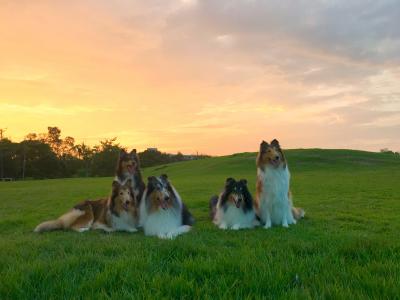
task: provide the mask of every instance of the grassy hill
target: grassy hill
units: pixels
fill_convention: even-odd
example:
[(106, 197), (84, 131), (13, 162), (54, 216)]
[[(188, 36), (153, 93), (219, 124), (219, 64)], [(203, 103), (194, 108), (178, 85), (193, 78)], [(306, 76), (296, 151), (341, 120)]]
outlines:
[(255, 153), (246, 153), (155, 167), (144, 170), (145, 177), (167, 173), (197, 220), (194, 230), (171, 242), (147, 237), (141, 234), (89, 232), (81, 234), (71, 232), (55, 232), (37, 235), (31, 231), (40, 221), (57, 217), (76, 203), (86, 198), (93, 198), (108, 195), (112, 178), (69, 179), (0, 183), (0, 299), (127, 298), (188, 298), (233, 299), (269, 297), (274, 298), (395, 298), (399, 296), (400, 268), (400, 183), (400, 159), (394, 155), (358, 151), (309, 149), (305, 150), (288, 150), (286, 154), (292, 175), (292, 188), (295, 206), (305, 207), (307, 218), (288, 229), (281, 228), (235, 231), (220, 231), (208, 220), (208, 201), (211, 195), (220, 192), (226, 177), (247, 178), (253, 193), (255, 184)]

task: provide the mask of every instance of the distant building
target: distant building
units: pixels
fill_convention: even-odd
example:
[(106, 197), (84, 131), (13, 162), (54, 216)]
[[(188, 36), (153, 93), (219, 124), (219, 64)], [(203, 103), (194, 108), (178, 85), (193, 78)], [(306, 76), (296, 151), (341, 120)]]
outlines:
[(183, 155), (184, 160), (195, 160), (196, 158), (196, 156), (192, 155)]

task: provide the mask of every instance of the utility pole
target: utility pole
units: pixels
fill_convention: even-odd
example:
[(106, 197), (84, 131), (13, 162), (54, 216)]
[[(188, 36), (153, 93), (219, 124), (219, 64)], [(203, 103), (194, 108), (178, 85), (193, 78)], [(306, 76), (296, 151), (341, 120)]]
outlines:
[(23, 158), (22, 173), (22, 180), (26, 179), (25, 178), (26, 162), (26, 147), (24, 144), (23, 151)]
[(6, 130), (8, 129), (6, 128), (0, 128), (0, 141), (3, 140), (3, 135)]
[[(3, 152), (2, 145), (0, 145), (0, 175), (1, 181), (4, 177), (4, 169)], [(3, 135), (6, 130), (7, 129), (0, 128), (0, 143), (3, 139)]]
[(3, 154), (2, 145), (0, 145), (0, 180), (3, 180), (4, 176), (4, 169), (3, 158)]

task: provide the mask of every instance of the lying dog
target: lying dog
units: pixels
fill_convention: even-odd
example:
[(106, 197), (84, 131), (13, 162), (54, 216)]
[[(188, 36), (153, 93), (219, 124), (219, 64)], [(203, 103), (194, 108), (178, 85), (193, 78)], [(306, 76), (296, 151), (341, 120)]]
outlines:
[(269, 144), (264, 141), (261, 143), (256, 162), (257, 166), (257, 176), (256, 203), (258, 214), (265, 228), (269, 228), (273, 225), (281, 225), (286, 228), (291, 224), (296, 224), (296, 221), (303, 217), (305, 213), (303, 209), (293, 207), (291, 194), (289, 189), (290, 179), (290, 174), (286, 160), (278, 141), (275, 139)]
[(149, 177), (147, 186), (140, 204), (140, 223), (144, 230), (145, 235), (152, 236), (157, 236), (163, 239), (172, 239), (179, 235), (190, 231), (191, 227), (194, 223), (194, 219), (182, 201), (181, 198), (175, 189), (170, 183), (166, 175), (162, 175), (159, 177)]
[(221, 229), (231, 229), (236, 230), (244, 228), (252, 228), (258, 224), (253, 205), (253, 200), (247, 186), (247, 180), (243, 179), (237, 181), (232, 178), (227, 178), (223, 192), (218, 196), (213, 196), (210, 201), (210, 215), (214, 223)]
[(138, 222), (137, 205), (131, 187), (131, 183), (129, 179), (123, 186), (115, 180), (112, 185), (112, 192), (109, 198), (92, 201), (87, 200), (77, 205), (71, 210), (57, 219), (42, 223), (36, 227), (35, 232), (40, 232), (64, 229), (71, 229), (79, 232), (83, 232), (92, 229), (100, 229), (107, 232), (118, 231), (136, 232)]

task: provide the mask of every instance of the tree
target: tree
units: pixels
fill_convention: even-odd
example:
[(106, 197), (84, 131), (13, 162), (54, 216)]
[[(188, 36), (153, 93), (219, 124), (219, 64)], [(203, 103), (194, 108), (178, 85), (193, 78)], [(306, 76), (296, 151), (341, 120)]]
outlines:
[(35, 133), (30, 133), (25, 136), (25, 140), (31, 140), (29, 141), (36, 140), (38, 139), (38, 135)]
[(82, 144), (75, 145), (74, 150), (78, 158), (79, 159), (83, 161), (84, 165), (84, 176), (87, 177), (89, 176), (90, 168), (90, 164), (93, 157), (94, 151), (84, 143), (80, 143)]
[[(61, 134), (61, 130), (57, 127), (52, 127), (48, 126), (47, 133), (30, 133), (26, 135), (24, 141), (19, 143), (15, 143), (3, 136), (5, 129), (0, 129), (0, 178), (55, 178), (77, 176), (112, 176), (115, 172), (116, 163), (120, 152), (123, 148), (116, 142), (116, 138), (102, 140), (98, 145), (91, 147), (83, 143), (76, 145), (74, 137), (68, 136), (62, 139)], [(145, 167), (191, 159), (179, 152), (176, 155), (164, 153), (151, 149), (138, 154), (141, 161), (141, 166)]]
[(387, 148), (384, 148), (380, 150), (381, 153), (385, 153), (394, 154), (394, 152)]
[(62, 141), (60, 137), (61, 135), (61, 130), (57, 127), (48, 127), (48, 131), (45, 141), (52, 149), (58, 156), (61, 156), (61, 150), (60, 150), (62, 143)]
[(16, 178), (17, 176), (17, 166), (15, 158), (15, 155), (17, 144), (6, 138), (2, 138), (0, 141), (0, 178)]
[(178, 161), (183, 161), (185, 159), (183, 154), (179, 151), (178, 152), (175, 158), (177, 162)]
[(91, 174), (94, 176), (110, 176), (114, 175), (117, 161), (120, 152), (122, 148), (119, 144), (115, 142), (117, 138), (110, 138), (112, 139), (107, 139), (100, 141), (100, 145), (93, 146), (94, 152), (92, 162), (92, 167)]
[(26, 177), (39, 179), (46, 178), (55, 178), (63, 176), (59, 161), (56, 155), (52, 150), (50, 146), (42, 141), (34, 140), (25, 140), (18, 144), (15, 154), (15, 160), (18, 166), (17, 171), (16, 177), (19, 178), (26, 178)]
[(60, 150), (60, 154), (63, 156), (68, 156), (66, 155), (74, 156), (76, 155), (75, 150), (75, 140), (73, 137), (67, 136), (62, 140)]

